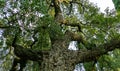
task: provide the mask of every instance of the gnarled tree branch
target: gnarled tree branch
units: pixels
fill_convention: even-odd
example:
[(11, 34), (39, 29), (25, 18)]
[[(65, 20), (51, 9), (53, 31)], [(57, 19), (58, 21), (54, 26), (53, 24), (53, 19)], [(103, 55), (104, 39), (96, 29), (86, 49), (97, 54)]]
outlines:
[(69, 59), (73, 59), (70, 61), (73, 61), (73, 63), (80, 63), (94, 61), (96, 60), (101, 56), (108, 53), (108, 52), (118, 48), (119, 50), (120, 48), (120, 39), (116, 38), (117, 39), (111, 39), (111, 41), (107, 43), (101, 45), (97, 48), (94, 48), (90, 50), (85, 49), (87, 50), (84, 49), (82, 50), (83, 49), (75, 51), (68, 50), (64, 53), (68, 53), (63, 55), (69, 55), (69, 54), (71, 55), (67, 58)]

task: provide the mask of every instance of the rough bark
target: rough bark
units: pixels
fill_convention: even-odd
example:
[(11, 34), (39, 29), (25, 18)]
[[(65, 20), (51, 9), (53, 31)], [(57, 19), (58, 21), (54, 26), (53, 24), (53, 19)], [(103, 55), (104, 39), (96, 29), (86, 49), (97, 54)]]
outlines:
[[(74, 65), (72, 64), (74, 64), (71, 60), (71, 59), (66, 58), (70, 56), (70, 54), (67, 54), (66, 51), (68, 47), (70, 40), (68, 36), (66, 35), (67, 36), (64, 38), (57, 40), (55, 40), (49, 53), (49, 56), (47, 58), (43, 58), (43, 62), (42, 65), (46, 65), (42, 67), (44, 68), (40, 71), (72, 71), (74, 69)], [(68, 38), (67, 39), (66, 37), (68, 37)]]
[(97, 60), (99, 57), (105, 54), (109, 51), (111, 51), (115, 49), (116, 48), (120, 48), (120, 40), (116, 39), (111, 40), (109, 43), (104, 43), (106, 44), (101, 45), (97, 48), (95, 48), (91, 50), (79, 50), (75, 51), (73, 50), (69, 50), (67, 49), (69, 42), (71, 38), (67, 36), (66, 35), (64, 40), (57, 40), (53, 43), (52, 48), (50, 52), (48, 57), (43, 59), (43, 65), (42, 63), (43, 69), (42, 67), (41, 71), (73, 71), (76, 64), (81, 63), (93, 61)]

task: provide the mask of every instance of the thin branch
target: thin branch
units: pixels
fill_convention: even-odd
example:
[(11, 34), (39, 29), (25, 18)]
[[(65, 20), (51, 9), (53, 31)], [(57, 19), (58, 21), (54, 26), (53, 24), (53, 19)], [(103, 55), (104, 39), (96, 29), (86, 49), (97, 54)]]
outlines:
[(0, 29), (4, 29), (11, 28), (17, 28), (14, 26), (0, 26)]

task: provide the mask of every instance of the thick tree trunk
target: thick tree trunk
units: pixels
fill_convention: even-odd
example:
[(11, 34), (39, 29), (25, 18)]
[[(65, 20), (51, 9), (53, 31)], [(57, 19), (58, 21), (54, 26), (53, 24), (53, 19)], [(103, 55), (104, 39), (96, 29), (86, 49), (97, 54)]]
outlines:
[(71, 57), (71, 54), (68, 53), (67, 55), (68, 47), (70, 41), (69, 36), (67, 39), (67, 35), (64, 39), (60, 39), (53, 42), (52, 47), (50, 51), (49, 55), (43, 58), (42, 66), (42, 70), (40, 71), (73, 71), (75, 66), (75, 65), (74, 61), (70, 58), (69, 60), (69, 57)]

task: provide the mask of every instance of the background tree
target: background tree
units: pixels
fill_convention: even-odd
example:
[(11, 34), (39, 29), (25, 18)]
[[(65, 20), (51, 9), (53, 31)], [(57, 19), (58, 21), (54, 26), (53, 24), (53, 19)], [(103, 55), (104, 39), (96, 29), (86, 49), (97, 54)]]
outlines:
[(120, 7), (119, 2), (120, 4), (120, 1), (118, 0), (112, 0), (114, 4), (116, 10), (119, 11)]
[[(119, 71), (120, 69), (120, 59), (119, 61), (120, 55), (120, 50), (119, 52), (120, 44), (120, 39), (119, 18), (120, 18), (119, 14), (115, 15), (113, 11), (106, 9), (106, 14), (100, 13), (98, 8), (87, 0), (33, 0), (1, 0), (0, 11), (0, 56), (0, 70), (3, 71), (8, 71), (6, 70), (15, 71), (28, 71), (26, 70), (33, 71), (74, 71), (76, 64), (80, 69), (82, 64), (86, 71), (93, 71), (97, 70), (102, 71)], [(71, 41), (76, 41), (76, 48), (79, 50), (72, 50), (68, 49), (69, 45)]]

